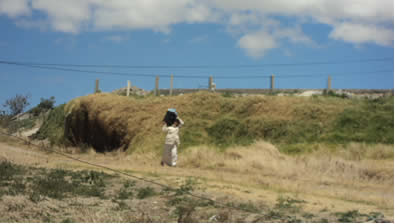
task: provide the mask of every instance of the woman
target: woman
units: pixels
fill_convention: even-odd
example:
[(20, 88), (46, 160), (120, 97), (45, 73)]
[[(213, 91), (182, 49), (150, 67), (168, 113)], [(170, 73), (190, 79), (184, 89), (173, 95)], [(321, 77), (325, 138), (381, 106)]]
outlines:
[(180, 144), (179, 136), (178, 134), (179, 132), (179, 128), (185, 123), (179, 118), (177, 118), (174, 123), (170, 126), (169, 126), (164, 122), (162, 129), (165, 132), (167, 132), (164, 148), (161, 164), (163, 167), (165, 163), (166, 164), (170, 166), (176, 166), (177, 158), (177, 148)]

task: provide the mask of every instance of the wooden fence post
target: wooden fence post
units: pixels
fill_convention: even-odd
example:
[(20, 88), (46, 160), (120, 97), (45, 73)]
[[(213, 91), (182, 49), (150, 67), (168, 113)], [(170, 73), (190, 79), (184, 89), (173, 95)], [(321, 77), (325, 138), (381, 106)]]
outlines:
[(209, 78), (209, 82), (208, 89), (211, 91), (213, 87), (213, 78), (211, 75)]
[(171, 74), (170, 81), (170, 90), (169, 95), (172, 96), (173, 94), (173, 77), (174, 79), (173, 74)]
[(276, 76), (272, 75), (271, 76), (271, 85), (270, 86), (271, 90), (274, 90), (275, 86), (274, 88), (274, 77)]
[(129, 96), (130, 94), (131, 83), (129, 79), (127, 82), (127, 91), (126, 96)]
[(98, 93), (99, 91), (99, 79), (96, 79), (95, 84), (95, 86), (94, 93)]
[(159, 76), (156, 76), (155, 83), (155, 96), (159, 96)]
[(330, 91), (331, 89), (331, 76), (328, 76), (328, 83), (327, 90)]

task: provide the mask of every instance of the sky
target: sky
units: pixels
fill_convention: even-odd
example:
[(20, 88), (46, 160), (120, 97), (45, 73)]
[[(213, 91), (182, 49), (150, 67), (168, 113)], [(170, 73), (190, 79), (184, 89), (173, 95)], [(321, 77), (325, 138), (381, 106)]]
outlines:
[[(275, 88), (326, 88), (328, 75), (332, 76), (332, 88), (375, 89), (394, 89), (394, 0), (363, 1), (359, 0), (152, 0), (69, 0), (65, 1), (45, 0), (0, 0), (0, 80), (0, 103), (18, 94), (30, 94), (31, 106), (38, 104), (41, 98), (55, 96), (57, 104), (65, 103), (74, 98), (93, 93), (96, 78), (100, 80), (100, 90), (107, 92), (126, 86), (128, 79), (134, 85), (147, 90), (154, 89), (156, 75), (160, 76), (160, 88), (169, 88), (170, 82), (169, 75), (174, 74), (174, 88), (207, 88), (209, 75), (213, 76), (217, 88), (270, 88), (270, 75), (275, 75)], [(6, 64), (14, 61), (18, 64)]]

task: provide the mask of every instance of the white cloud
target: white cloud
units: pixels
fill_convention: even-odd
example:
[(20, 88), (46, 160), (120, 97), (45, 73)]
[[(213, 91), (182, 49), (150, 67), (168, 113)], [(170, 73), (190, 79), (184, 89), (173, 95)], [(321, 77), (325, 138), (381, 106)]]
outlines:
[[(76, 34), (82, 32), (97, 31), (146, 29), (170, 34), (172, 25), (184, 23), (190, 24), (199, 23), (215, 23), (224, 25), (230, 33), (238, 38), (244, 38), (255, 35), (263, 30), (277, 43), (280, 39), (296, 44), (306, 44), (311, 46), (312, 42), (311, 37), (307, 36), (300, 27), (307, 22), (326, 24), (333, 28), (330, 38), (355, 44), (372, 43), (385, 46), (389, 46), (392, 41), (389, 37), (393, 32), (394, 0), (256, 0), (133, 0), (66, 0), (62, 1), (48, 0), (0, 0), (0, 15), (5, 15), (15, 20), (20, 26), (33, 28), (37, 27), (41, 28), (45, 27), (61, 32)], [(32, 17), (32, 12), (43, 12), (47, 17), (43, 19)], [(284, 21), (293, 21), (294, 27), (290, 27)], [(287, 17), (291, 20), (286, 19), (276, 20), (280, 17)]]
[(238, 42), (238, 46), (246, 51), (248, 55), (255, 58), (259, 58), (264, 56), (267, 51), (271, 49), (276, 48), (278, 44), (273, 36), (264, 31), (261, 31), (253, 33), (247, 34), (240, 38)]
[(330, 33), (330, 37), (337, 40), (341, 40), (352, 43), (356, 44), (360, 44), (369, 42), (384, 46), (389, 46), (393, 45), (394, 37), (394, 33), (392, 29), (386, 28), (376, 26), (368, 25), (355, 24), (346, 22), (335, 26), (335, 29)]
[(30, 14), (30, 9), (28, 4), (28, 0), (0, 0), (0, 15), (3, 14), (4, 14), (12, 18), (19, 16), (27, 15)]

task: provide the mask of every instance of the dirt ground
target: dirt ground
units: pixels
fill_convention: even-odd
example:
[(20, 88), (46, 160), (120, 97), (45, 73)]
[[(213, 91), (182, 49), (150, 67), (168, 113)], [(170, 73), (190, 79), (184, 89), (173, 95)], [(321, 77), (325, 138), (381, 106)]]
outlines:
[[(331, 195), (314, 193), (310, 194), (305, 191), (287, 190), (287, 186), (280, 188), (271, 187), (264, 182), (266, 176), (252, 175), (236, 173), (232, 176), (232, 170), (220, 169), (205, 169), (185, 165), (181, 154), (179, 167), (161, 167), (157, 155), (130, 155), (120, 152), (116, 152), (104, 154), (92, 151), (85, 153), (75, 153), (68, 148), (70, 155), (76, 158), (158, 182), (176, 188), (182, 188), (188, 180), (192, 180), (194, 194), (203, 196), (219, 202), (217, 206), (204, 203), (189, 207), (187, 203), (175, 203), (169, 206), (169, 201), (179, 196), (162, 193), (143, 199), (128, 197), (122, 200), (114, 199), (122, 184), (130, 178), (120, 175), (115, 175), (113, 172), (68, 159), (56, 154), (46, 152), (24, 144), (8, 141), (0, 143), (0, 161), (7, 161), (27, 167), (51, 169), (62, 169), (74, 171), (87, 170), (101, 171), (116, 176), (107, 182), (106, 197), (71, 197), (60, 200), (49, 198), (38, 201), (31, 200), (28, 195), (3, 195), (0, 200), (0, 222), (175, 222), (179, 221), (184, 222), (190, 221), (197, 222), (344, 222), (348, 221), (371, 222), (393, 222), (393, 207), (388, 202), (384, 203), (361, 201)], [(155, 192), (163, 192), (163, 188), (138, 180), (134, 180), (138, 189), (151, 187)], [(387, 195), (393, 203), (393, 190)], [(224, 204), (235, 208), (222, 208)], [(289, 176), (287, 181), (292, 182), (293, 177)], [(304, 186), (298, 182), (298, 189)], [(188, 198), (179, 198), (187, 202)], [(247, 182), (244, 178), (253, 179)], [(324, 192), (327, 186), (322, 186)]]

